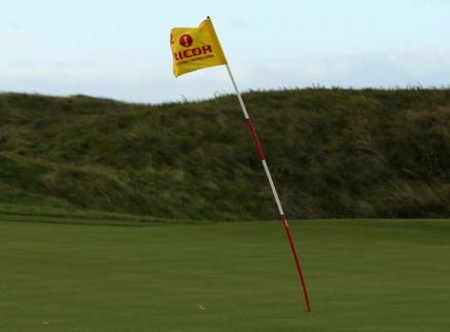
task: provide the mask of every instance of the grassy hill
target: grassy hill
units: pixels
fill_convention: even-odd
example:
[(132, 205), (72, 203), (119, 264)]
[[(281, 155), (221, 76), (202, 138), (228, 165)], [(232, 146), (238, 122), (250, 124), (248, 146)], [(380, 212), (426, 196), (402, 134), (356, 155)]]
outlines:
[[(0, 211), (34, 211), (81, 210), (191, 220), (248, 220), (277, 218), (277, 212), (269, 188), (235, 96), (224, 96), (208, 101), (154, 105), (139, 105), (82, 96), (63, 98), (8, 93), (0, 95)], [(450, 89), (371, 90), (305, 89), (246, 93), (244, 99), (252, 116), (288, 218), (361, 217), (435, 217), (450, 216)]]

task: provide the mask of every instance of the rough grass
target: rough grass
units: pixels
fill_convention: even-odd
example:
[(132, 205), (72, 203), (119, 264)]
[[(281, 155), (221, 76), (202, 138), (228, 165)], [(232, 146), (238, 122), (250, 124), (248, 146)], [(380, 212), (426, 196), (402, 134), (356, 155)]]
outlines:
[[(79, 96), (63, 98), (16, 94), (1, 94), (0, 99), (0, 203), (14, 195), (14, 201), (36, 201), (46, 205), (178, 219), (216, 220), (273, 219), (275, 208), (266, 180), (235, 96), (224, 96), (209, 101), (155, 105), (139, 105)], [(244, 98), (254, 121), (288, 215), (293, 218), (346, 217), (437, 217), (450, 215), (450, 133), (450, 89), (373, 90), (305, 89), (245, 93)]]
[(312, 314), (307, 314), (293, 263), (281, 223), (214, 223), (207, 225), (153, 225), (129, 227), (126, 219), (121, 226), (76, 225), (77, 220), (61, 218), (60, 224), (37, 222), (31, 217), (13, 221), (10, 215), (0, 215), (0, 296), (0, 330), (9, 332), (36, 331), (91, 331), (95, 332), (152, 331), (367, 331), (424, 331), (445, 332), (450, 329), (449, 307), (450, 287), (448, 281), (450, 270), (450, 223), (440, 220), (380, 220), (292, 221), (291, 226), (301, 257), (312, 303)]

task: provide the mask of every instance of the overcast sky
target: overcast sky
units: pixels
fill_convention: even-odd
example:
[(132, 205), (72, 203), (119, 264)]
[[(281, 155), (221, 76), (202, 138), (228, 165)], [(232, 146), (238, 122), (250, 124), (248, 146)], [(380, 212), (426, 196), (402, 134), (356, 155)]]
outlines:
[(198, 26), (207, 15), (211, 16), (223, 48), (238, 85), (242, 91), (248, 90), (310, 87), (314, 85), (358, 88), (363, 87), (389, 88), (414, 86), (437, 87), (450, 87), (450, 0), (229, 0), (225, 1), (189, 0), (0, 0), (0, 36), (2, 43), (0, 54), (0, 92), (23, 92), (56, 95), (84, 94), (126, 101), (152, 103), (211, 98), (217, 95), (233, 92), (226, 70), (223, 66), (206, 69), (175, 78), (172, 73), (172, 57), (169, 44), (169, 35), (171, 27)]

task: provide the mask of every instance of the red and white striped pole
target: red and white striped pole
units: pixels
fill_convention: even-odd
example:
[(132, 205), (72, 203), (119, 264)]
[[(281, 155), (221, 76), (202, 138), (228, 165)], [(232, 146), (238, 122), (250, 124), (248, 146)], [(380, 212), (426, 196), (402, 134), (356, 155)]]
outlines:
[(272, 191), (276, 204), (278, 208), (281, 220), (284, 226), (289, 243), (294, 259), (297, 269), (299, 277), (301, 283), (306, 304), (307, 311), (311, 313), (311, 308), (308, 295), (305, 281), (300, 263), (289, 226), (285, 215), (275, 186), (269, 169), (265, 158), (264, 153), (254, 127), (243, 100), (228, 64), (225, 64), (230, 77), (239, 101), (242, 110), (250, 132), (254, 141), (264, 169)]

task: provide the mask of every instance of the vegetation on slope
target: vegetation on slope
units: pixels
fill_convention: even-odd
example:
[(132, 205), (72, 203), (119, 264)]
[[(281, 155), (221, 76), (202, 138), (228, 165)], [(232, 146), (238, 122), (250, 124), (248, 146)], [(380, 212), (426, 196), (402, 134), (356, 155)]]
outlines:
[[(83, 96), (63, 98), (18, 94), (1, 94), (0, 99), (0, 209), (13, 205), (22, 207), (37, 206), (92, 210), (179, 219), (249, 220), (254, 219), (273, 219), (277, 214), (269, 188), (235, 96), (224, 96), (208, 101), (154, 105), (129, 104)], [(244, 98), (254, 121), (287, 214), (289, 218), (349, 217), (433, 217), (450, 215), (450, 89), (377, 90), (305, 89), (246, 93)]]

